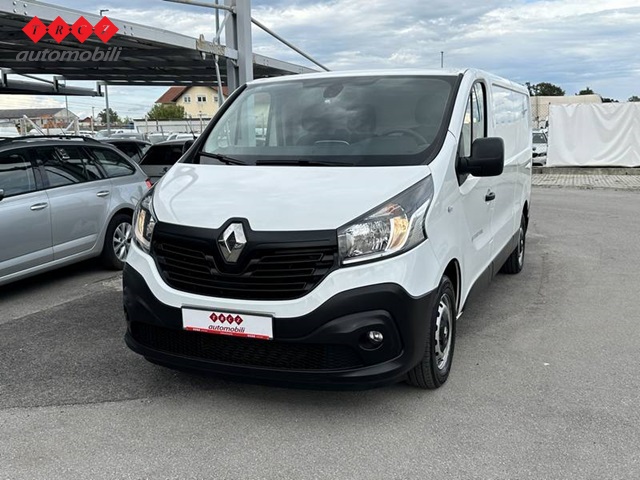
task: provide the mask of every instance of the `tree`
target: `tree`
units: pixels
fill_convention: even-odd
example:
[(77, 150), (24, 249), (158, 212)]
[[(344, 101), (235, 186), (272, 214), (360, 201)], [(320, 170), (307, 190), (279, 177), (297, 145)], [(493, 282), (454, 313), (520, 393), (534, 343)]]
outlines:
[(578, 96), (587, 95), (592, 95), (595, 93), (591, 88), (587, 86), (585, 89), (581, 90), (577, 93)]
[(603, 97), (602, 100), (603, 103), (619, 103), (619, 101), (611, 98)]
[(563, 89), (556, 85), (546, 82), (542, 82), (537, 84), (533, 84), (528, 83), (526, 84), (529, 90), (531, 96), (564, 96), (565, 92)]
[[(113, 109), (109, 108), (109, 119), (111, 124), (117, 124), (121, 123), (121, 121), (117, 113)], [(104, 110), (97, 114), (100, 121), (103, 125), (107, 123), (106, 113), (106, 109), (104, 109)]]
[(628, 102), (640, 102), (640, 96), (634, 95), (628, 99)]
[(168, 120), (181, 119), (185, 117), (185, 112), (184, 107), (174, 104), (155, 104), (151, 110), (149, 111), (147, 115), (150, 120)]

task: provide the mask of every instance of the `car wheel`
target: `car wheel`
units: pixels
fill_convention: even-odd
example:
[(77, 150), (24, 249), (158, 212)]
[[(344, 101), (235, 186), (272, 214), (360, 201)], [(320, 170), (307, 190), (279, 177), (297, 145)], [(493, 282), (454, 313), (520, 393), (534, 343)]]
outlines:
[(118, 214), (111, 219), (106, 232), (104, 245), (102, 255), (102, 261), (106, 267), (116, 270), (120, 270), (123, 268), (129, 249), (132, 236), (132, 216), (125, 214)]
[(502, 273), (511, 274), (516, 274), (522, 271), (524, 263), (524, 259), (526, 243), (526, 230), (527, 226), (524, 214), (521, 218), (521, 222), (518, 234), (518, 239), (516, 247), (500, 270)]
[(455, 344), (456, 322), (456, 303), (453, 285), (447, 276), (442, 277), (437, 293), (437, 300), (432, 310), (429, 314), (429, 332), (423, 358), (407, 375), (407, 384), (424, 389), (436, 389), (443, 385), (448, 378), (451, 367)]

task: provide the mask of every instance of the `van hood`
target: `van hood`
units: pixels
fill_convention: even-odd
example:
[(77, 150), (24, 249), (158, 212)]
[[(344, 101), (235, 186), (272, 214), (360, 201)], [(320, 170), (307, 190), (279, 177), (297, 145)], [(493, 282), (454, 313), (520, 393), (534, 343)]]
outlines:
[(369, 167), (249, 166), (176, 164), (156, 185), (153, 200), (154, 209), (159, 221), (182, 225), (216, 229), (232, 218), (247, 219), (252, 229), (262, 231), (300, 231), (336, 229), (389, 200), (399, 193), (431, 174), (429, 166)]

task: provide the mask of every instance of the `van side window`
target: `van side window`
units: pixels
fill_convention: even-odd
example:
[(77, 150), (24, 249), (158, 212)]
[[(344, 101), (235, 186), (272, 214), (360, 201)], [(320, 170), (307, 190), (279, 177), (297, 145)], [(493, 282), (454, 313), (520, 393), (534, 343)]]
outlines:
[(467, 105), (464, 117), (459, 149), (459, 155), (462, 157), (468, 157), (471, 155), (472, 131), (472, 101), (471, 95), (467, 101)]
[(481, 83), (476, 83), (471, 93), (472, 111), (473, 116), (472, 119), (472, 141), (478, 138), (482, 138), (486, 137), (486, 121), (485, 100), (484, 87)]
[(484, 86), (477, 82), (472, 89), (468, 100), (462, 128), (459, 151), (461, 157), (469, 157), (471, 154), (471, 147), (474, 140), (478, 138), (482, 138), (486, 136), (486, 115)]

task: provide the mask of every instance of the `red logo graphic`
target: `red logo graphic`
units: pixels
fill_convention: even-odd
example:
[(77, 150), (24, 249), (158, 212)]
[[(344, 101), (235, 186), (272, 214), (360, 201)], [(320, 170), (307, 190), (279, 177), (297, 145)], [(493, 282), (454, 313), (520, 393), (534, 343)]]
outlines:
[(93, 32), (101, 40), (106, 44), (119, 30), (113, 22), (106, 17), (102, 17), (100, 21), (94, 26), (82, 16), (71, 26), (59, 16), (47, 26), (36, 16), (21, 30), (35, 43), (39, 42), (47, 32), (57, 43), (61, 43), (70, 32), (79, 42), (84, 43)]
[(230, 324), (237, 323), (235, 324), (240, 325), (243, 323), (243, 319), (238, 314), (234, 317), (230, 314), (227, 315), (223, 314), (217, 314), (214, 312), (209, 317), (212, 322), (219, 322), (223, 324), (226, 322)]
[(69, 34), (71, 29), (67, 23), (59, 16), (49, 25), (48, 30), (49, 35), (58, 43), (61, 43), (64, 38)]
[(47, 32), (47, 27), (41, 20), (35, 17), (21, 30), (36, 44)]
[(71, 27), (71, 32), (82, 44), (90, 36), (93, 31), (93, 27), (90, 22), (81, 16)]
[(102, 19), (95, 25), (94, 30), (95, 34), (105, 43), (109, 41), (118, 30), (118, 28), (106, 17), (102, 17)]

